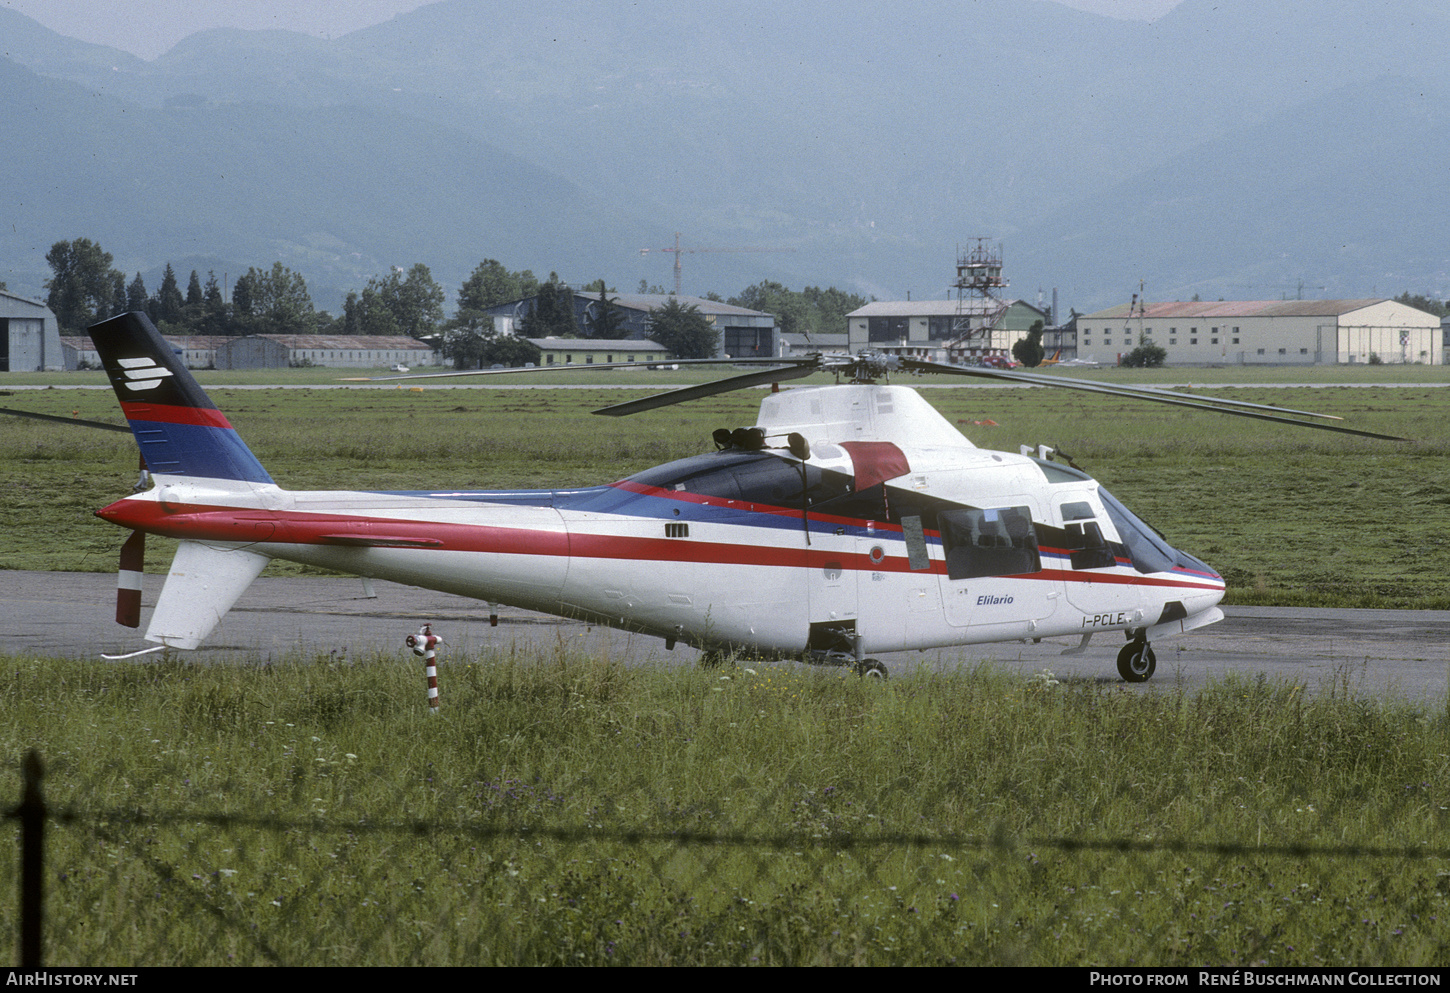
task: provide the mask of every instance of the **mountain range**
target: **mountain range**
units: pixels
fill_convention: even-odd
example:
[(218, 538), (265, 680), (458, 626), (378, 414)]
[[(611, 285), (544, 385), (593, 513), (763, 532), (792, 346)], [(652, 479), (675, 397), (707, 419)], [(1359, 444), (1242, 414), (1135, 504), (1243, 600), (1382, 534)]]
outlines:
[(1449, 13), (1438, 0), (1186, 0), (1155, 23), (1109, 19), (1041, 0), (802, 0), (789, 6), (758, 1), (443, 0), (329, 42), (297, 33), (220, 30), (194, 34), (154, 61), (63, 37), (0, 7), (0, 112), (7, 144), (6, 220), (0, 235), (0, 275), (13, 291), (41, 296), (52, 242), (88, 236), (154, 287), (164, 264), (227, 276), (279, 261), (306, 276), (317, 306), (337, 311), (342, 294), (392, 267), (424, 262), (451, 293), (483, 258), (580, 283), (602, 277), (626, 292), (640, 281), (670, 286), (675, 233), (680, 231), (685, 293), (732, 295), (760, 280), (835, 287), (882, 298), (945, 296), (958, 250), (982, 237), (1001, 245), (1013, 297), (1060, 289), (1062, 307), (1087, 311), (1121, 302), (1142, 286), (1149, 299), (1393, 296), (1403, 291), (1450, 298), (1450, 249), (1442, 233), (1450, 204)]

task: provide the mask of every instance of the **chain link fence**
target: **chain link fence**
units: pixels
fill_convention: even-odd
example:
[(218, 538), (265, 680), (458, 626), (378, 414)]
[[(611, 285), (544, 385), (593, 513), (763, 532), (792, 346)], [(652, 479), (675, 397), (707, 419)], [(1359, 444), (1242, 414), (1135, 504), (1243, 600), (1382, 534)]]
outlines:
[[(1016, 835), (1003, 824), (984, 836), (882, 831), (832, 791), (794, 790), (791, 823), (780, 823), (778, 796), (763, 797), (757, 822), (649, 795), (645, 779), (631, 802), (652, 804), (651, 818), (678, 824), (676, 830), (629, 830), (626, 810), (596, 809), (579, 823), (540, 782), (475, 782), (448, 791), (452, 814), (385, 820), (328, 812), (304, 819), (191, 809), (45, 809), (38, 755), (25, 760), (24, 796), (10, 814), (23, 823), (15, 856), (4, 860), (5, 922), (18, 936), (20, 964), (258, 965), (457, 964), (600, 965), (885, 964), (1252, 965), (1436, 964), (1446, 962), (1450, 850), (1421, 843), (1380, 847), (1223, 843), (1157, 837)], [(954, 802), (942, 796), (921, 798), (924, 824)]]

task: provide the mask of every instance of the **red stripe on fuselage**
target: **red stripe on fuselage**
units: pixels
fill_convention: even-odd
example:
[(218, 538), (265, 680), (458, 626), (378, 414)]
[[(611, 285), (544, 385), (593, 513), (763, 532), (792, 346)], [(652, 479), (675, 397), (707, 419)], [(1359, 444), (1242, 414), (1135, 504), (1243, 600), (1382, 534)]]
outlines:
[[(867, 553), (807, 547), (787, 547), (735, 542), (706, 542), (681, 539), (602, 535), (575, 531), (534, 529), (389, 518), (271, 511), (199, 505), (169, 512), (156, 502), (127, 499), (98, 511), (98, 516), (125, 527), (179, 538), (233, 542), (314, 545), (338, 545), (344, 535), (412, 540), (440, 550), (639, 561), (820, 569), (831, 568), (861, 572), (945, 574), (945, 562), (936, 558), (928, 570), (911, 570), (906, 556), (890, 556), (874, 563)], [(1033, 573), (989, 578), (1221, 590), (1222, 583), (1196, 582), (1150, 576), (1048, 569)]]
[(120, 405), (128, 421), (183, 424), (231, 429), (232, 426), (223, 414), (217, 409), (163, 405), (122, 401)]

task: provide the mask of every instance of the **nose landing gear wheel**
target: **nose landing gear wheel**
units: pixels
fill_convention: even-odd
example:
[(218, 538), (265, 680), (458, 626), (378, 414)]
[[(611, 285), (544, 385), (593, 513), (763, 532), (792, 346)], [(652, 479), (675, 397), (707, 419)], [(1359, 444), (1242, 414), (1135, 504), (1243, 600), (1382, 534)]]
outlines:
[(1126, 645), (1119, 653), (1117, 659), (1117, 667), (1121, 677), (1126, 681), (1132, 683), (1147, 681), (1153, 674), (1156, 668), (1156, 657), (1151, 647), (1145, 642), (1134, 642)]
[(868, 679), (885, 679), (889, 675), (886, 667), (876, 659), (866, 659), (856, 665), (856, 672), (860, 677)]

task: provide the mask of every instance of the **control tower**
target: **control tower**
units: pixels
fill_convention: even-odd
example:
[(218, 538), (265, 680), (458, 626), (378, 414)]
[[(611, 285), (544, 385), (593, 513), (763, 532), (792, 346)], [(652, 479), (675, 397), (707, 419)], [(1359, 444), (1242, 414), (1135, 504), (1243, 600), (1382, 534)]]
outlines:
[(985, 354), (990, 341), (989, 332), (1008, 307), (995, 293), (1009, 285), (1002, 275), (1003, 264), (1000, 244), (993, 246), (987, 238), (977, 238), (974, 245), (958, 250), (956, 269), (957, 312), (947, 350), (955, 358)]

